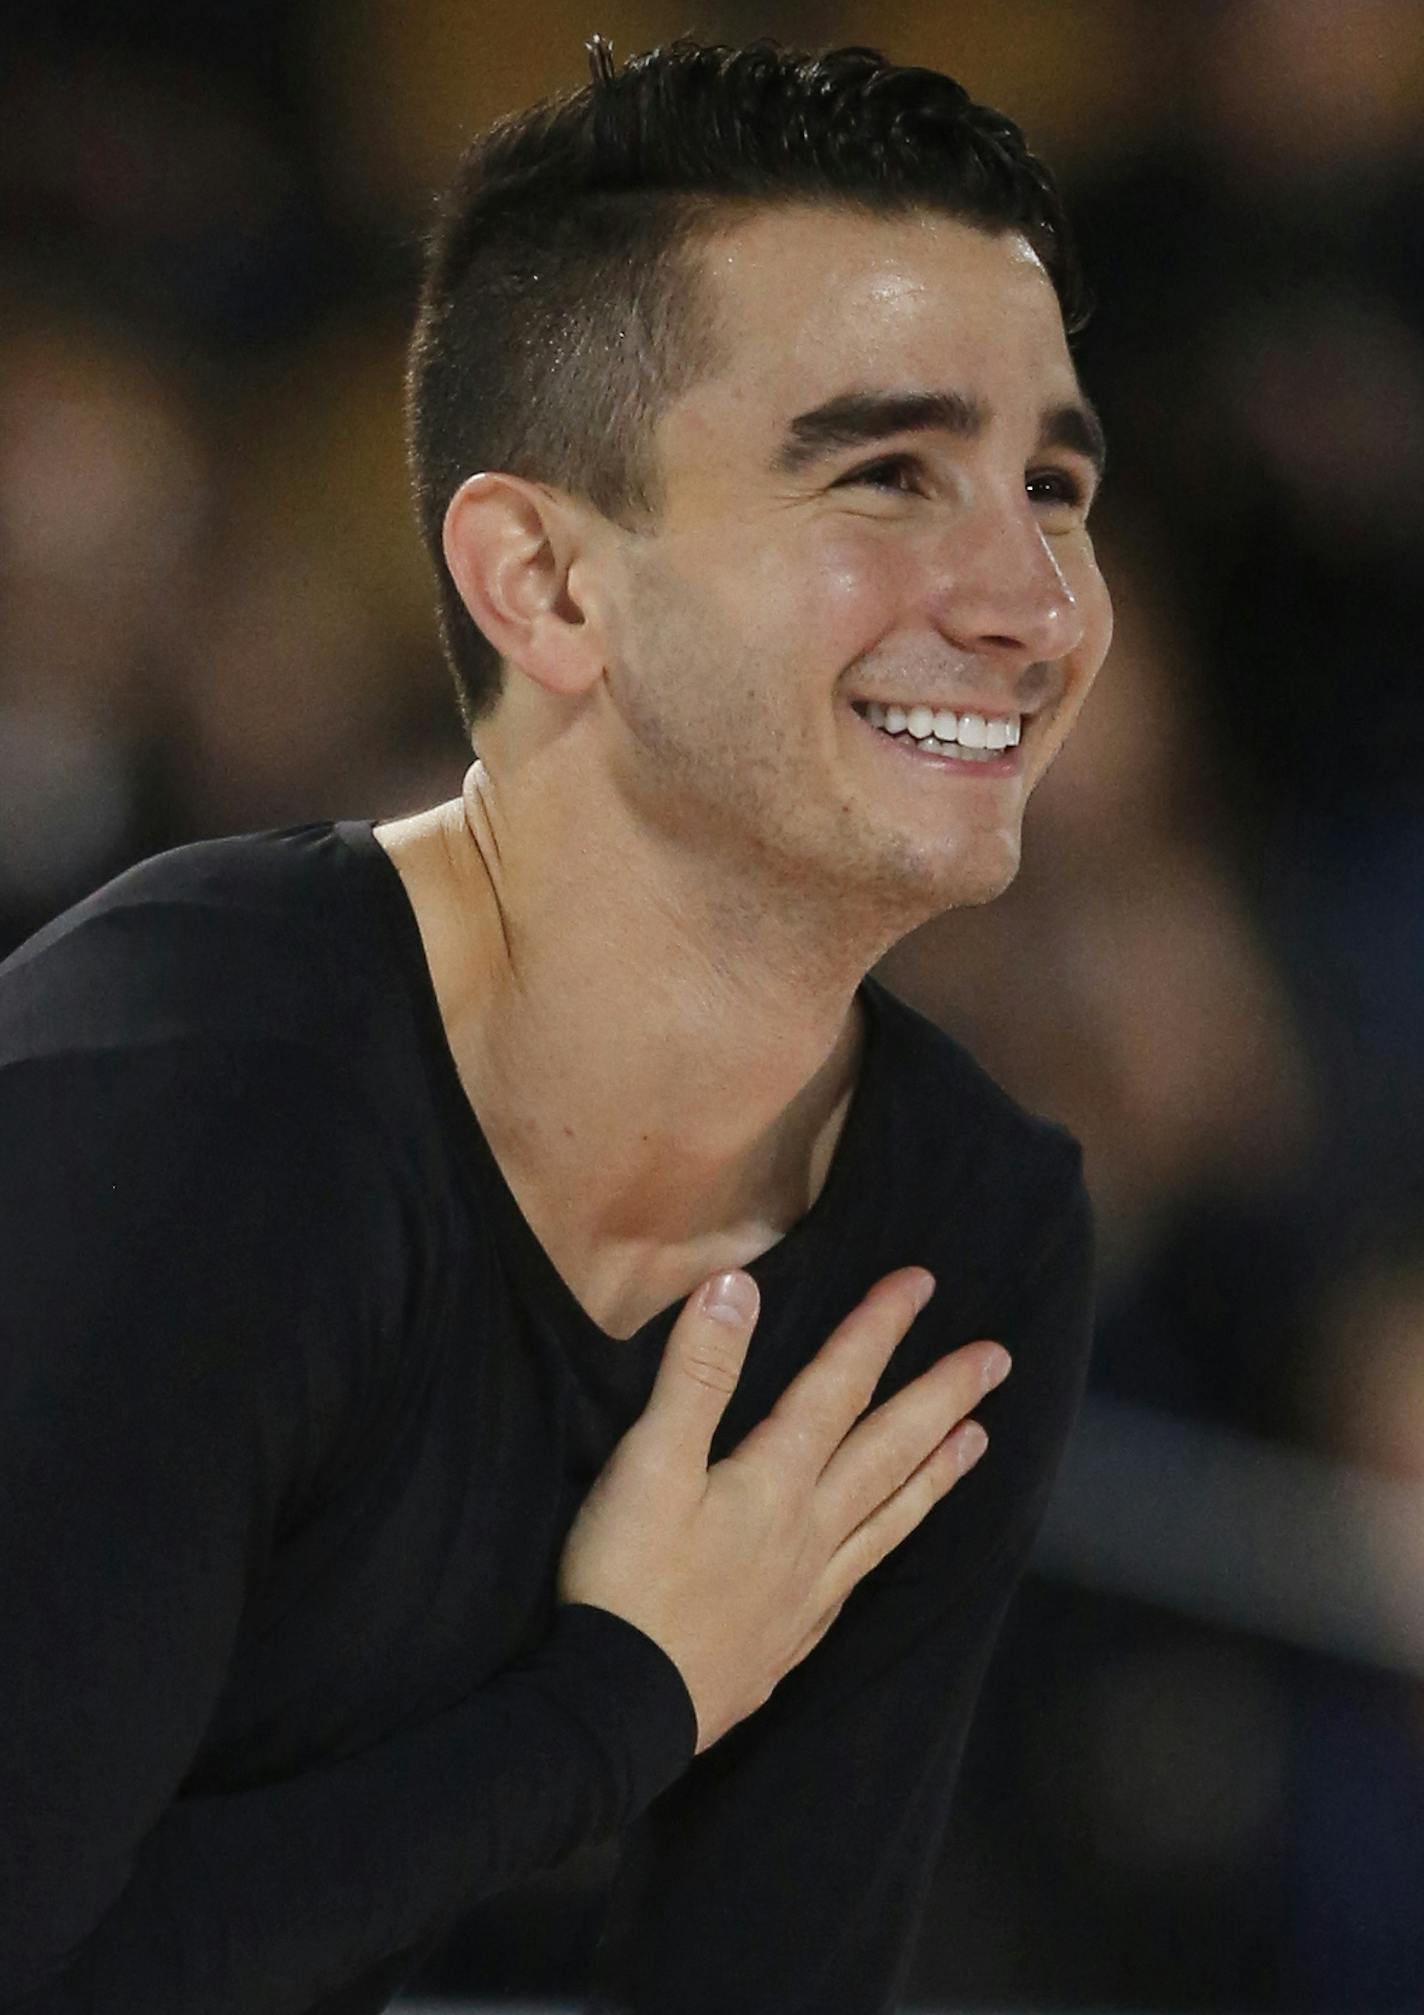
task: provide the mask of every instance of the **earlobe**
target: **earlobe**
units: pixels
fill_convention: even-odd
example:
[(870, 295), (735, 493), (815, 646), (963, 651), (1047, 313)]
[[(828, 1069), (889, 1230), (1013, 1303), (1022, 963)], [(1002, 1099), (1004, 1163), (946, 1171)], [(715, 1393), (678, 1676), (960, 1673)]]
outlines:
[(544, 487), (498, 471), (468, 477), (450, 502), (443, 526), (443, 552), (453, 581), (473, 620), (499, 653), (553, 692), (577, 692), (599, 675), (601, 663), (591, 650), (584, 615), (571, 591), (570, 574), (578, 555), (576, 528), (559, 497)]

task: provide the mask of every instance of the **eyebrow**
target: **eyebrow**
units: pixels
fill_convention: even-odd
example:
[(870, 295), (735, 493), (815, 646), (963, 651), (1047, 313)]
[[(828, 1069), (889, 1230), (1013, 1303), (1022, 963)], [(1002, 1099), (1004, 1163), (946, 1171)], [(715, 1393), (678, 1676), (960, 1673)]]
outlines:
[[(905, 432), (939, 430), (967, 440), (980, 436), (992, 415), (985, 402), (959, 391), (867, 391), (844, 392), (792, 419), (771, 463), (774, 474), (796, 474), (840, 450), (874, 443)], [(1078, 402), (1063, 403), (1042, 412), (1037, 452), (1057, 447), (1081, 453), (1092, 465), (1100, 483), (1107, 464), (1106, 439), (1101, 419), (1086, 395)]]

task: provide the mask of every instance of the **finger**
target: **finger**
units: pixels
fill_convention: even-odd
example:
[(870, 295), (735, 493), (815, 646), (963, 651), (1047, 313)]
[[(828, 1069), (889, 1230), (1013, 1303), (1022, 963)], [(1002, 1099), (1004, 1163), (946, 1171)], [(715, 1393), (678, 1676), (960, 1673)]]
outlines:
[(906, 1482), (991, 1389), (1007, 1376), (1012, 1360), (998, 1342), (978, 1341), (950, 1353), (880, 1406), (842, 1441), (818, 1479), (815, 1492), (816, 1515), (835, 1541), (840, 1541)]
[(729, 1460), (739, 1463), (770, 1463), (780, 1478), (809, 1491), (831, 1457), (868, 1404), (894, 1351), (934, 1291), (935, 1280), (924, 1268), (904, 1268), (884, 1277), (832, 1332), (809, 1363), (792, 1379), (765, 1418), (745, 1437)]
[(989, 1438), (978, 1420), (962, 1421), (882, 1504), (856, 1527), (830, 1556), (817, 1591), (818, 1600), (840, 1603), (861, 1580), (920, 1525), (926, 1515), (982, 1457)]
[(738, 1270), (712, 1276), (687, 1300), (668, 1337), (649, 1399), (637, 1425), (644, 1442), (651, 1440), (674, 1460), (706, 1468), (711, 1442), (739, 1379), (759, 1312), (759, 1291), (751, 1275)]

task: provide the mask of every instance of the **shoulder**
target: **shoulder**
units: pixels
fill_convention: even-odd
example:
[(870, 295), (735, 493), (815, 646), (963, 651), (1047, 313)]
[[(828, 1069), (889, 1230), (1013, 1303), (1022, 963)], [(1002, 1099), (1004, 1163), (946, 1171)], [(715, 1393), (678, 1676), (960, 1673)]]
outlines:
[(249, 1263), (266, 1279), (285, 1268), (299, 1281), (329, 1252), (354, 1258), (361, 1251), (397, 1270), (407, 1245), (407, 1208), (383, 1137), (354, 1087), (302, 1045), (191, 1035), (114, 1044), (88, 1043), (0, 1058), (0, 1133), (7, 1143), (0, 1189), (9, 1236), (28, 1223), (37, 1234), (33, 1255), (51, 1271), (67, 1251), (88, 1268), (102, 1251), (127, 1268), (142, 1261), (156, 1280), (200, 1256), (230, 1273)]
[[(1010, 1349), (1015, 1368), (1006, 1385), (976, 1410), (1000, 1448), (991, 1469), (1027, 1493), (1052, 1466), (1079, 1399), (1093, 1340), (1097, 1232), (1080, 1143), (1067, 1127), (1017, 1101), (957, 1040), (883, 988), (877, 1001), (886, 1038), (887, 1132), (879, 1136), (884, 1194), (872, 1206), (882, 1217), (884, 1248), (877, 1246), (876, 1267), (885, 1271), (884, 1258), (927, 1265), (938, 1285), (891, 1370), (904, 1383), (945, 1353), (976, 1337), (996, 1338)], [(982, 1481), (953, 1495), (971, 1503), (994, 1499), (996, 1487)]]
[(954, 1038), (887, 990), (877, 989), (886, 1049), (890, 1137), (881, 1136), (890, 1245), (874, 1262), (884, 1272), (884, 1259), (926, 1264), (937, 1279), (936, 1293), (908, 1332), (875, 1396), (887, 1397), (942, 1357), (978, 1337), (1002, 1341), (1014, 1359), (1010, 1377), (973, 1409), (990, 1436), (986, 1454), (900, 1550), (888, 1578), (938, 1604), (979, 1585), (1005, 1595), (1020, 1571), (1046, 1504), (1082, 1396), (1094, 1330), (1095, 1226), (1081, 1143), (1063, 1124), (1025, 1107)]
[(168, 1044), (305, 1041), (318, 1049), (334, 1035), (333, 1008), (352, 997), (351, 980), (364, 952), (354, 860), (332, 826), (326, 823), (185, 845), (141, 862), (56, 918), (0, 964), (0, 1063)]
[(1081, 1142), (1065, 1125), (1020, 1103), (959, 1041), (878, 981), (868, 981), (886, 1059), (880, 1080), (896, 1166), (896, 1190), (912, 1189), (930, 1211), (950, 1208), (973, 1232), (980, 1252), (1013, 1255), (1016, 1277), (1036, 1254), (1048, 1252), (1071, 1226), (1091, 1228), (1091, 1204), (1085, 1183)]
[(297, 1201), (312, 1233), (323, 1215), (346, 1215), (359, 1196), (363, 1222), (391, 1187), (378, 1173), (388, 1160), (385, 1106), (372, 1094), (367, 1046), (358, 1041), (363, 1001), (381, 990), (361, 985), (359, 911), (347, 900), (345, 848), (329, 824), (198, 843), (155, 856), (114, 879), (40, 931), (0, 966), (0, 1102), (7, 1136), (31, 1166), (47, 1152), (65, 1163), (72, 1183), (91, 1160), (103, 1170), (95, 1205), (108, 1212), (129, 1195), (134, 1211), (181, 1207), (195, 1221), (203, 1201), (217, 1226), (236, 1187), (255, 1184), (271, 1200)]

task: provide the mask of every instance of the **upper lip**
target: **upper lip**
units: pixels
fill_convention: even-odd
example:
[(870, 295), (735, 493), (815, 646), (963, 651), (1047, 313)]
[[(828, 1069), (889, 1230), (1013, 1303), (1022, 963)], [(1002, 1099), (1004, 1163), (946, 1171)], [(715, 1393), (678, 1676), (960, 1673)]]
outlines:
[(851, 706), (871, 704), (900, 707), (907, 710), (917, 705), (927, 705), (934, 711), (951, 711), (957, 714), (976, 713), (983, 716), (1001, 718), (1015, 716), (1029, 718), (1037, 709), (973, 700), (965, 701), (949, 699), (931, 700), (921, 693), (910, 697), (891, 698), (875, 695), (850, 695)]

